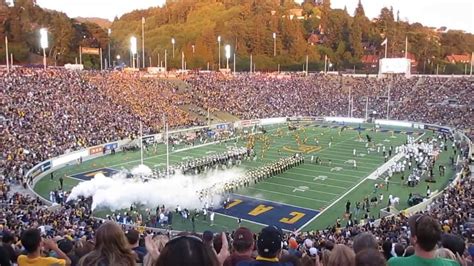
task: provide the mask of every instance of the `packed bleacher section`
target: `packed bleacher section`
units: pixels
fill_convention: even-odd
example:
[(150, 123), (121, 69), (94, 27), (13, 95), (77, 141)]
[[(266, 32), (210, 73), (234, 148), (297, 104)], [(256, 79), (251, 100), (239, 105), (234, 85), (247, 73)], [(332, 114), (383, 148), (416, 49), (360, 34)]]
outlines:
[(309, 77), (264, 75), (244, 75), (228, 78), (212, 74), (210, 75), (197, 75), (187, 78), (193, 89), (192, 100), (195, 104), (211, 110), (223, 110), (245, 119), (267, 117), (278, 117), (295, 115), (310, 116), (349, 116), (349, 95), (353, 98), (353, 107), (352, 116), (357, 117), (365, 117), (366, 105), (366, 97), (369, 96), (369, 111), (376, 111), (378, 118), (387, 118), (387, 98), (390, 97), (391, 106), (389, 111), (391, 119), (417, 121), (452, 126), (456, 128), (469, 128), (473, 126), (474, 104), (474, 98), (470, 96), (474, 91), (474, 84), (471, 78), (462, 78), (415, 77), (408, 79), (402, 77), (394, 78), (376, 79), (318, 75)]
[[(251, 118), (303, 115), (347, 116), (349, 91), (353, 98), (355, 117), (363, 117), (365, 113), (365, 96), (370, 95), (370, 108), (383, 118), (387, 115), (386, 99), (390, 87), (390, 117), (394, 119), (420, 121), (452, 126), (461, 129), (471, 128), (474, 124), (474, 89), (472, 81), (462, 78), (369, 79), (332, 76), (321, 76), (278, 78), (267, 75), (242, 76), (231, 79), (216, 75), (202, 75), (185, 78), (190, 87), (184, 89), (169, 81), (139, 78), (134, 74), (112, 73), (107, 74), (66, 72), (61, 70), (41, 71), (21, 68), (9, 73), (0, 72), (1, 105), (0, 109), (2, 154), (0, 164), (0, 265), (33, 265), (37, 263), (84, 265), (134, 265), (139, 262), (148, 265), (259, 265), (253, 259), (271, 265), (387, 265), (420, 265), (472, 265), (474, 250), (472, 245), (474, 234), (472, 181), (467, 164), (459, 182), (445, 190), (441, 197), (431, 204), (422, 216), (407, 217), (402, 214), (381, 221), (377, 227), (374, 220), (368, 219), (361, 224), (349, 218), (321, 231), (282, 233), (278, 228), (270, 227), (264, 229), (258, 234), (243, 228), (222, 235), (209, 232), (178, 237), (166, 233), (138, 232), (132, 229), (123, 229), (113, 221), (104, 222), (93, 218), (87, 200), (77, 202), (71, 205), (44, 206), (40, 199), (11, 192), (10, 186), (21, 181), (27, 170), (42, 160), (73, 150), (110, 141), (137, 135), (139, 121), (143, 121), (146, 134), (161, 130), (163, 114), (173, 127), (198, 125), (203, 122), (192, 119), (179, 107), (184, 104), (194, 104), (205, 109), (225, 111), (244, 119)], [(454, 259), (447, 261), (428, 258), (437, 256)]]

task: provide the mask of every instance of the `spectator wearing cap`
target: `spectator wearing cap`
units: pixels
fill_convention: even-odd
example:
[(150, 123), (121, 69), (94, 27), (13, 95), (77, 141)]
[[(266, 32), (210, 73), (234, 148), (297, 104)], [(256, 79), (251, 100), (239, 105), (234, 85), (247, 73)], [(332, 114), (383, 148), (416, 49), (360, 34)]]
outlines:
[[(306, 265), (310, 264), (311, 265), (319, 265), (316, 263), (319, 263), (319, 252), (317, 248), (315, 247), (311, 247), (306, 254), (304, 254), (302, 258), (302, 262), (306, 262), (308, 264), (304, 264)], [(312, 263), (309, 263), (310, 262)]]
[(257, 247), (258, 255), (255, 261), (243, 261), (237, 264), (237, 266), (292, 266), (292, 263), (288, 263), (280, 262), (279, 259), (281, 253), (282, 247), (283, 233), (278, 227), (274, 226), (269, 226), (262, 229), (258, 237), (257, 242)]
[(440, 266), (451, 266), (460, 265), (455, 261), (442, 258), (438, 258), (435, 256), (436, 246), (437, 242), (441, 240), (441, 236), (442, 232), (439, 223), (433, 218), (427, 215), (417, 214), (409, 218), (408, 222), (411, 234), (410, 240), (415, 250), (415, 254), (409, 257), (401, 257), (391, 258), (388, 262), (389, 266), (409, 266), (413, 265)]
[(233, 249), (233, 253), (224, 261), (224, 266), (236, 266), (239, 262), (244, 261), (253, 261), (252, 254), (254, 247), (254, 241), (252, 232), (248, 228), (244, 227), (240, 227), (234, 232), (232, 245)]
[(130, 247), (134, 253), (135, 253), (137, 258), (136, 261), (138, 263), (143, 263), (143, 260), (146, 254), (146, 250), (145, 248), (140, 246), (139, 244), (140, 234), (137, 230), (133, 229), (129, 229), (125, 234)]
[[(72, 263), (65, 253), (60, 250), (56, 242), (51, 239), (43, 240), (42, 239), (39, 229), (29, 229), (24, 231), (21, 237), (21, 242), (26, 252), (26, 255), (20, 255), (17, 260), (19, 266), (48, 265), (57, 265), (55, 266), (69, 265)], [(41, 257), (41, 249), (43, 248), (54, 251), (57, 255), (58, 258), (50, 257)]]

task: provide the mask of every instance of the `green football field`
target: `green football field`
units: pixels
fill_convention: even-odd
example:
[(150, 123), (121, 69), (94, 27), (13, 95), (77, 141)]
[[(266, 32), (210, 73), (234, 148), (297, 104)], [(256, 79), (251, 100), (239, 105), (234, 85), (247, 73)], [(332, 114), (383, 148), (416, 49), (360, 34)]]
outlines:
[[(289, 132), (285, 124), (279, 127), (268, 127), (266, 136), (270, 139), (270, 147), (264, 154), (262, 159), (261, 148), (262, 142), (257, 141), (255, 149), (258, 155), (257, 161), (244, 161), (241, 166), (247, 169), (260, 167), (279, 158), (299, 152), (304, 154), (306, 160), (304, 164), (293, 168), (288, 171), (236, 192), (236, 194), (268, 202), (277, 202), (289, 206), (294, 206), (320, 212), (307, 222), (295, 228), (307, 231), (325, 228), (334, 224), (338, 218), (344, 220), (345, 205), (347, 200), (351, 201), (353, 208), (356, 201), (362, 201), (364, 197), (383, 194), (386, 200), (372, 208), (371, 215), (378, 217), (380, 209), (386, 207), (389, 195), (400, 197), (400, 203), (396, 208), (401, 210), (408, 207), (407, 201), (409, 193), (426, 195), (426, 182), (421, 182), (417, 187), (409, 187), (401, 182), (400, 175), (395, 175), (391, 178), (388, 190), (384, 188), (374, 192), (375, 184), (384, 183), (382, 179), (374, 180), (366, 178), (385, 162), (381, 152), (373, 151), (368, 154), (365, 139), (366, 134), (370, 135), (375, 145), (385, 146), (387, 150), (391, 146), (395, 147), (405, 143), (407, 136), (405, 129), (385, 128), (376, 132), (372, 130), (373, 125), (362, 125), (366, 129), (361, 132), (362, 141), (357, 130), (349, 128), (341, 132), (340, 126), (331, 125), (319, 125), (311, 124), (302, 129)], [(105, 168), (111, 168), (119, 170), (123, 168), (131, 169), (140, 163), (140, 152), (128, 152), (106, 156), (76, 165), (68, 166), (55, 172), (54, 181), (47, 176), (38, 181), (34, 189), (45, 198), (49, 199), (49, 192), (58, 187), (57, 177), (65, 175), (64, 186), (67, 191), (82, 181), (68, 177), (77, 174)], [(214, 153), (226, 151), (229, 145), (246, 146), (247, 140), (241, 140), (193, 148), (181, 151), (178, 149), (170, 153), (170, 165), (191, 158), (199, 158)], [(208, 220), (196, 219), (196, 230), (202, 231), (210, 228), (215, 231), (232, 230), (237, 227), (237, 219), (231, 215), (223, 215), (217, 214), (212, 227)], [(445, 176), (440, 177), (437, 170), (440, 163), (446, 166), (453, 149), (449, 148), (447, 152), (442, 152), (434, 168), (436, 183), (430, 184), (431, 191), (441, 190), (453, 175), (454, 169), (447, 167)], [(165, 145), (160, 145), (157, 153), (146, 151), (144, 163), (152, 168), (164, 168), (166, 162)], [(172, 229), (179, 230), (192, 230), (190, 221), (181, 221), (175, 217)], [(263, 224), (247, 219), (241, 224), (257, 231)], [(426, 138), (432, 136), (432, 132), (414, 132), (414, 137)], [(312, 155), (321, 157), (322, 165), (309, 163)], [(101, 210), (94, 213), (98, 216), (103, 216), (110, 211)], [(297, 143), (295, 134), (299, 135), (300, 140), (306, 139), (305, 144)], [(354, 169), (352, 160), (357, 160), (357, 168)], [(406, 178), (409, 173), (408, 168), (405, 173)], [(352, 155), (356, 148), (356, 156)]]

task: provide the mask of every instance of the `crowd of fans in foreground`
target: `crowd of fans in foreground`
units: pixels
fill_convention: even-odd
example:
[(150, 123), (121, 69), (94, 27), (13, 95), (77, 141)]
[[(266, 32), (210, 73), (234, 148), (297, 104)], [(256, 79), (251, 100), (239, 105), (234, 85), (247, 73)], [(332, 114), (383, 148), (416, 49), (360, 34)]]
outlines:
[(41, 200), (18, 194), (13, 194), (1, 201), (1, 216), (0, 235), (2, 242), (0, 246), (0, 266), (16, 263), (20, 265), (168, 265), (172, 266), (191, 265), (277, 265), (286, 266), (313, 265), (336, 266), (369, 265), (473, 265), (474, 251), (473, 192), (474, 180), (466, 167), (464, 172), (457, 184), (450, 187), (422, 213), (407, 217), (402, 214), (388, 218), (382, 218), (378, 227), (371, 221), (361, 225), (335, 223), (333, 227), (322, 230), (305, 232), (283, 232), (277, 227), (269, 226), (257, 233), (241, 227), (231, 232), (214, 233), (206, 230), (203, 234), (189, 233), (182, 233), (172, 236), (169, 232), (159, 233), (148, 230), (142, 231), (123, 227), (113, 221), (103, 221), (92, 218), (86, 205), (68, 205), (52, 207), (41, 206)]
[[(34, 164), (68, 151), (137, 135), (138, 121), (144, 121), (146, 134), (160, 130), (163, 113), (172, 126), (188, 126), (203, 123), (190, 117), (176, 106), (191, 104), (207, 109), (225, 111), (243, 118), (252, 118), (294, 115), (326, 115), (347, 116), (349, 92), (353, 99), (353, 116), (360, 117), (365, 115), (365, 96), (370, 94), (370, 108), (382, 117), (386, 116), (386, 99), (389, 87), (392, 104), (390, 112), (392, 118), (428, 122), (449, 125), (462, 129), (473, 125), (472, 81), (465, 79), (418, 78), (412, 79), (378, 80), (329, 76), (296, 77), (281, 79), (265, 75), (245, 76), (222, 80), (220, 76), (197, 76), (186, 79), (190, 87), (178, 89), (176, 84), (167, 81), (138, 79), (134, 74), (113, 73), (109, 74), (67, 72), (60, 70), (43, 71), (28, 69), (17, 69), (8, 74), (0, 71), (0, 88), (2, 93), (0, 115), (2, 121), (0, 145), (3, 149), (0, 161), (0, 205), (1, 266), (16, 262), (20, 265), (70, 264), (77, 265), (133, 265), (138, 262), (149, 265), (234, 265), (242, 258), (247, 261), (238, 265), (319, 265), (385, 265), (387, 259), (390, 265), (459, 265), (455, 262), (428, 258), (437, 256), (451, 258), (465, 265), (472, 264), (472, 225), (472, 179), (467, 175), (455, 186), (450, 188), (421, 216), (406, 217), (402, 215), (383, 220), (377, 228), (371, 221), (364, 225), (351, 225), (344, 227), (339, 223), (326, 230), (300, 233), (282, 233), (279, 229), (271, 227), (265, 229), (257, 236), (242, 228), (225, 236), (207, 232), (202, 235), (174, 237), (164, 234), (139, 233), (133, 230), (125, 232), (113, 222), (104, 223), (92, 218), (86, 206), (57, 206), (53, 208), (44, 207), (38, 199), (9, 192), (10, 184), (19, 181)], [(358, 243), (364, 243), (365, 247), (359, 250)], [(415, 253), (406, 259), (393, 257), (403, 257)], [(251, 258), (261, 262), (247, 262)]]

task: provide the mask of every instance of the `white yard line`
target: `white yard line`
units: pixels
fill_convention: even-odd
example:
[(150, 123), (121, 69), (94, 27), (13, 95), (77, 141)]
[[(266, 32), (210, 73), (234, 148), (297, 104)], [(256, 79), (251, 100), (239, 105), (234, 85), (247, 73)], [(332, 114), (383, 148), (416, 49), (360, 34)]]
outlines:
[(320, 185), (324, 186), (331, 187), (339, 189), (346, 189), (347, 187), (338, 186), (336, 185), (332, 185), (321, 183), (317, 183), (314, 181), (310, 182), (312, 181), (298, 180), (292, 179), (278, 176), (274, 176), (271, 178), (274, 178), (286, 180), (294, 182), (296, 181), (297, 182), (305, 183), (315, 185)]
[[(322, 210), (319, 214), (315, 216), (310, 220), (299, 228), (298, 229), (297, 231), (299, 231), (303, 228), (305, 227), (312, 222), (318, 217), (324, 213), (346, 196), (361, 185), (361, 184), (367, 180), (368, 180), (371, 175), (368, 176), (364, 178), (358, 183), (353, 187), (341, 196), (335, 200), (328, 206)], [(423, 135), (424, 137), (424, 132), (423, 134), (419, 136), (416, 140), (420, 139)], [(374, 171), (377, 172), (377, 171), (378, 170)]]
[(317, 202), (328, 203), (328, 201), (321, 200), (305, 197), (294, 195), (278, 192), (266, 190), (265, 189), (261, 189), (252, 187), (247, 187), (247, 189), (251, 189), (265, 192), (270, 193), (281, 195), (288, 197), (292, 197), (299, 198), (303, 199)]
[[(284, 187), (285, 187), (289, 188), (294, 189), (299, 187), (290, 186), (277, 183), (274, 183), (266, 181), (259, 182), (262, 183), (273, 185)], [(338, 194), (327, 192), (312, 189), (308, 189), (305, 191), (310, 191), (318, 193), (326, 194), (334, 196), (340, 195)]]
[[(318, 170), (314, 170), (315, 173), (316, 171), (318, 175), (310, 175), (298, 173), (291, 173), (292, 176), (293, 175), (298, 176), (302, 176), (314, 178), (320, 175), (326, 174), (327, 178), (326, 180), (328, 180), (345, 183), (352, 184), (356, 183), (353, 181), (344, 180), (335, 178), (334, 176), (330, 176), (331, 174), (334, 175), (334, 172), (326, 172)], [(346, 175), (338, 173), (335, 174), (339, 175), (346, 176), (354, 178), (354, 176), (352, 175)], [(286, 175), (291, 175), (283, 172), (283, 175), (288, 174)], [(294, 181), (298, 181), (300, 180), (296, 180)]]

